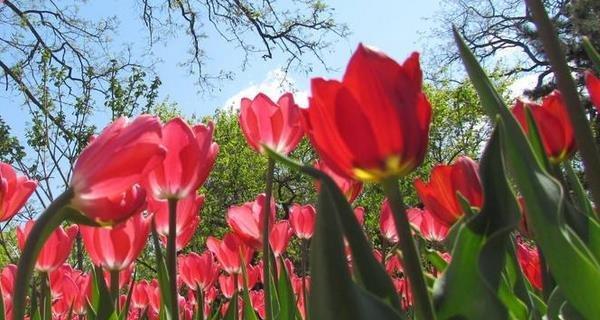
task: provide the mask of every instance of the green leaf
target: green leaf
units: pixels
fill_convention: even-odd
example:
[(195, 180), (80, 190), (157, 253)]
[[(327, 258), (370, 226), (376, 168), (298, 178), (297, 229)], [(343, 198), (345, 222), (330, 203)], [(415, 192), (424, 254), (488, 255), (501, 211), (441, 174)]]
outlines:
[(452, 252), (452, 261), (441, 278), (435, 283), (434, 292), (435, 305), (440, 318), (462, 317), (470, 319), (490, 318), (495, 319), (505, 319), (509, 317), (525, 318), (528, 309), (518, 300), (502, 277), (506, 260), (506, 253), (510, 243), (510, 234), (517, 226), (519, 219), (519, 209), (503, 169), (500, 143), (497, 130), (495, 130), (482, 157), (480, 165), (480, 174), (485, 201), (481, 212), (466, 220), (460, 228), (457, 240)]
[(155, 223), (153, 219), (152, 223), (151, 232), (155, 254), (158, 277), (159, 288), (160, 292), (161, 300), (161, 306), (160, 308), (161, 312), (167, 319), (170, 318), (171, 303), (170, 298), (169, 280), (166, 265), (159, 241), (155, 226)]
[(237, 304), (238, 298), (238, 294), (239, 293), (235, 292), (230, 301), (227, 310), (223, 319), (224, 320), (236, 320), (238, 315), (237, 316), (238, 310)]
[(569, 303), (585, 316), (594, 319), (600, 312), (600, 266), (594, 256), (579, 237), (562, 221), (565, 208), (564, 193), (560, 184), (548, 174), (535, 156), (519, 125), (509, 111), (460, 35), (454, 30), (457, 45), (468, 73), (479, 94), (484, 109), (491, 119), (501, 118), (499, 125), (504, 157), (514, 180), (525, 201), (529, 221), (538, 244), (542, 251), (551, 272)]
[[(252, 306), (247, 286), (248, 280), (247, 275), (246, 268), (245, 264), (242, 264), (242, 269), (243, 285), (242, 292), (243, 308), (244, 320), (259, 320)], [(237, 278), (234, 278), (234, 281), (237, 281)]]
[(287, 319), (291, 320), (295, 319), (297, 312), (296, 298), (293, 289), (285, 264), (284, 259), (280, 257), (280, 266), (279, 277), (277, 281), (277, 292), (280, 310), (279, 313), (279, 319)]
[(322, 189), (328, 189), (327, 200), (333, 202), (328, 205), (329, 210), (324, 211), (326, 214), (333, 215), (332, 221), (339, 224), (344, 235), (348, 241), (356, 268), (356, 276), (365, 289), (385, 301), (396, 310), (401, 310), (399, 299), (394, 286), (382, 265), (376, 259), (373, 254), (373, 249), (356, 219), (352, 209), (343, 194), (332, 179), (324, 173), (310, 166), (304, 166), (273, 151), (266, 148), (268, 155), (274, 159), (295, 170), (300, 171), (321, 181)]
[(96, 307), (96, 311), (97, 319), (101, 320), (108, 319), (112, 318), (115, 312), (113, 302), (110, 294), (105, 282), (101, 268), (95, 265), (94, 270), (94, 276), (95, 286), (98, 291), (98, 304)]
[(575, 206), (585, 214), (590, 217), (595, 217), (595, 213), (592, 206), (590, 201), (587, 196), (586, 192), (582, 185), (573, 168), (570, 162), (568, 160), (563, 163), (565, 170), (567, 174), (567, 180), (571, 187), (574, 193), (574, 202)]
[(594, 47), (590, 41), (589, 38), (584, 36), (583, 39), (583, 47), (590, 59), (593, 63), (596, 70), (596, 71), (600, 72), (600, 54)]

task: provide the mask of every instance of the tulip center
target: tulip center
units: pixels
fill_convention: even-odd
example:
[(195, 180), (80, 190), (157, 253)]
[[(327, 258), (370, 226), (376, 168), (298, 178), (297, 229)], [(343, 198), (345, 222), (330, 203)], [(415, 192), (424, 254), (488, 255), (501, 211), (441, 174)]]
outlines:
[(386, 158), (381, 166), (372, 168), (361, 168), (357, 167), (353, 168), (353, 172), (356, 179), (365, 182), (380, 182), (390, 178), (399, 178), (409, 173), (415, 166), (411, 161), (403, 162), (399, 156), (394, 155)]

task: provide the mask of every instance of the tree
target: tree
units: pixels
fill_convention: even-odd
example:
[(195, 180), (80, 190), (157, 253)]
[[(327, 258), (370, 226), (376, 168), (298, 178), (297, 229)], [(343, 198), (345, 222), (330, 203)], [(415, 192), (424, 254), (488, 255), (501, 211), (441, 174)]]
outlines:
[[(518, 0), (460, 0), (458, 1), (444, 1), (444, 9), (438, 16), (439, 27), (432, 33), (443, 40), (443, 44), (435, 49), (436, 55), (435, 64), (445, 66), (459, 62), (458, 51), (448, 48), (455, 48), (454, 44), (447, 45), (451, 38), (451, 25), (455, 26), (463, 36), (471, 49), (483, 62), (496, 63), (500, 60), (507, 65), (504, 75), (520, 77), (531, 74), (537, 75), (537, 85), (524, 93), (534, 98), (543, 96), (556, 88), (550, 68), (530, 14), (525, 7), (525, 2)], [(564, 45), (568, 62), (572, 67), (573, 73), (578, 75), (579, 86), (583, 85), (582, 72), (591, 67), (591, 61), (582, 48), (581, 37), (586, 35), (594, 45), (600, 46), (600, 2), (592, 0), (545, 0), (545, 6)]]

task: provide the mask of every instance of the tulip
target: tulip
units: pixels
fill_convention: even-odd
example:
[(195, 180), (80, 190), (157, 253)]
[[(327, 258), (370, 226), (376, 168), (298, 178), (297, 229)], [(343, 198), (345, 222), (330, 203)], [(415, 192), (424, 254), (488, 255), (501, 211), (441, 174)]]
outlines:
[[(135, 262), (132, 262), (127, 268), (123, 269), (118, 272), (118, 285), (116, 289), (121, 290), (129, 287), (131, 279), (135, 269)], [(112, 277), (116, 275), (116, 271), (104, 270), (103, 274), (106, 285), (110, 289)]]
[[(333, 180), (340, 189), (346, 198), (349, 203), (353, 202), (363, 190), (363, 185), (361, 182), (338, 174), (329, 167), (326, 163), (321, 161), (317, 161), (314, 166), (317, 169), (322, 171), (332, 178)], [(320, 188), (320, 183), (317, 179), (316, 184), (318, 191)]]
[[(176, 238), (176, 250), (180, 252), (189, 242), (195, 233), (196, 229), (200, 222), (200, 211), (204, 203), (204, 196), (193, 194), (177, 201)], [(169, 232), (169, 216), (168, 201), (148, 198), (148, 211), (154, 214), (157, 232), (160, 236), (162, 243), (166, 244)]]
[(37, 181), (29, 179), (24, 176), (19, 174), (8, 164), (0, 162), (0, 221), (6, 221), (13, 217), (24, 205), (37, 186)]
[(419, 53), (413, 53), (403, 64), (399, 64), (384, 54), (366, 47), (361, 44), (351, 58), (342, 81), (318, 79), (313, 79), (311, 83), (312, 96), (309, 100), (309, 107), (304, 113), (306, 129), (312, 143), (320, 157), (337, 174), (358, 180), (380, 182), (388, 179), (401, 177), (409, 173), (423, 161), (428, 141), (428, 135), (431, 118), (431, 107), (422, 89), (422, 74), (419, 63)]
[(103, 130), (101, 134), (94, 138), (82, 152), (74, 165), (72, 178), (70, 183), (74, 196), (70, 204), (96, 222), (104, 224), (115, 224), (126, 219), (139, 211), (145, 202), (145, 193), (138, 184), (153, 169), (159, 164), (165, 156), (165, 149), (161, 143), (161, 128), (158, 118), (147, 115), (137, 116), (133, 121), (129, 121), (125, 118), (119, 118)]
[(316, 216), (316, 212), (313, 206), (309, 205), (302, 206), (295, 204), (290, 208), (289, 219), (290, 223), (293, 230), (297, 237), (301, 239), (310, 239), (313, 235)]
[(262, 290), (253, 291), (255, 290), (249, 292), (251, 305), (252, 305), (253, 309), (257, 312), (261, 319), (265, 319), (266, 314), (265, 305), (265, 300), (264, 291)]
[(592, 72), (588, 70), (585, 74), (585, 80), (590, 99), (592, 103), (595, 107), (598, 112), (600, 112), (600, 79), (594, 76)]
[(519, 239), (517, 242), (517, 258), (520, 266), (525, 276), (534, 288), (542, 291), (542, 277), (540, 260), (538, 251), (535, 247), (531, 247)]
[[(240, 206), (231, 206), (228, 210), (226, 220), (231, 229), (235, 232), (237, 236), (249, 246), (255, 249), (260, 250), (262, 246), (263, 217), (265, 209), (264, 210), (265, 200), (265, 194), (259, 194), (255, 201), (247, 202)], [(270, 212), (269, 225), (270, 227), (275, 219), (275, 214), (276, 210), (275, 203), (271, 198), (270, 205)]]
[(239, 120), (242, 131), (248, 143), (256, 152), (263, 153), (263, 144), (279, 153), (288, 154), (295, 148), (301, 140), (304, 134), (301, 117), (301, 112), (297, 104), (295, 104), (292, 94), (288, 93), (283, 94), (276, 103), (264, 94), (260, 93), (252, 100), (245, 98), (242, 99)]
[(542, 105), (532, 103), (528, 103), (518, 100), (512, 110), (512, 113), (521, 125), (525, 132), (529, 132), (529, 128), (527, 122), (525, 114), (525, 108), (529, 108), (538, 129), (541, 141), (543, 145), (545, 152), (551, 163), (557, 164), (569, 158), (574, 152), (576, 147), (574, 133), (567, 110), (561, 95), (559, 91), (555, 91), (543, 99)]
[(154, 197), (158, 199), (182, 199), (194, 194), (199, 187), (204, 183), (215, 162), (219, 147), (213, 140), (213, 124), (189, 126), (185, 120), (177, 117), (165, 124), (162, 129), (162, 143), (167, 149), (166, 156), (159, 166), (155, 167), (149, 174), (146, 182)]
[(15, 284), (15, 280), (17, 271), (17, 267), (13, 264), (8, 264), (10, 265), (5, 266), (0, 273), (0, 294), (2, 298), (4, 304), (4, 308), (6, 319), (11, 319), (8, 317), (10, 309), (12, 308), (12, 302), (13, 292)]
[(218, 266), (210, 252), (206, 252), (201, 255), (192, 252), (192, 253), (179, 257), (178, 266), (179, 274), (184, 283), (188, 286), (189, 289), (194, 291), (199, 290), (204, 291), (214, 283), (219, 274)]
[(253, 250), (242, 242), (235, 234), (229, 233), (224, 236), (222, 241), (211, 236), (208, 237), (207, 242), (207, 247), (215, 256), (219, 262), (221, 267), (229, 274), (237, 274), (241, 273), (242, 263), (247, 264), (250, 260), (253, 253)]
[[(66, 228), (59, 227), (53, 231), (47, 239), (38, 255), (37, 260), (35, 265), (35, 269), (40, 272), (52, 272), (63, 264), (70, 254), (75, 239), (79, 229), (77, 225), (72, 225)], [(29, 239), (29, 235), (35, 223), (33, 220), (29, 220), (24, 226), (17, 227), (17, 243), (20, 250), (24, 249), (26, 241)], [(39, 235), (34, 234), (33, 237), (37, 237)]]
[(472, 207), (481, 208), (483, 201), (483, 195), (478, 170), (478, 164), (467, 157), (459, 157), (452, 165), (438, 165), (434, 167), (431, 173), (430, 182), (426, 183), (419, 179), (416, 179), (414, 184), (418, 194), (425, 206), (429, 211), (439, 222), (444, 224), (449, 227), (464, 214), (463, 209), (459, 201), (457, 194), (458, 193), (467, 200)]
[(136, 309), (145, 310), (149, 305), (149, 290), (151, 290), (150, 285), (147, 280), (141, 280), (134, 284), (132, 293), (131, 298), (131, 303), (132, 307)]
[(143, 213), (139, 213), (123, 222), (111, 228), (84, 226), (80, 226), (81, 233), (84, 246), (94, 264), (110, 271), (120, 271), (129, 267), (137, 258), (145, 246), (149, 235), (151, 218)]
[(387, 199), (385, 199), (381, 207), (380, 214), (380, 218), (379, 222), (381, 235), (390, 243), (394, 244), (398, 242), (398, 236), (396, 227), (393, 219), (391, 210), (389, 206), (389, 203)]
[(234, 276), (228, 275), (223, 275), (225, 274), (218, 276), (218, 279), (219, 287), (222, 293), (227, 299), (231, 299), (233, 296), (235, 292), (236, 288), (234, 280)]
[(87, 311), (88, 302), (91, 298), (91, 277), (87, 274), (79, 270), (72, 268), (69, 264), (64, 264), (49, 274), (50, 289), (53, 298), (52, 313), (65, 316), (70, 312), (77, 315), (84, 315)]
[(353, 211), (358, 223), (361, 225), (359, 226), (364, 226), (365, 216), (365, 209), (362, 207), (357, 207), (353, 209)]
[(420, 233), (423, 238), (430, 241), (441, 242), (445, 239), (449, 231), (449, 229), (447, 225), (441, 222), (429, 211), (425, 209), (426, 210), (415, 209), (421, 211), (422, 219), (419, 226)]
[(288, 221), (286, 220), (282, 220), (275, 223), (270, 233), (269, 240), (270, 245), (272, 249), (273, 253), (276, 258), (280, 256), (286, 249), (293, 232)]

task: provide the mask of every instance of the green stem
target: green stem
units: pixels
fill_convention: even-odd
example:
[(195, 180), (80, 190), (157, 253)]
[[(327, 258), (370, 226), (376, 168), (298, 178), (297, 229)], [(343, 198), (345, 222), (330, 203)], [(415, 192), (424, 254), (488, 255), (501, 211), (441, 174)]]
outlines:
[(169, 223), (169, 230), (167, 242), (167, 269), (169, 281), (169, 287), (171, 304), (171, 319), (173, 320), (178, 319), (178, 300), (177, 283), (176, 279), (177, 273), (177, 265), (176, 258), (177, 254), (176, 249), (176, 231), (177, 205), (178, 199), (174, 198), (168, 199), (169, 217), (168, 221)]
[(115, 307), (115, 310), (119, 310), (118, 302), (119, 298), (119, 271), (117, 270), (111, 270), (109, 271), (110, 275), (110, 292), (113, 303)]
[(546, 12), (542, 0), (526, 0), (527, 5), (531, 13), (546, 54), (554, 72), (556, 81), (566, 103), (566, 108), (575, 133), (576, 142), (584, 164), (586, 177), (589, 184), (592, 197), (596, 207), (600, 207), (600, 154), (598, 150), (582, 104), (581, 103), (575, 82), (571, 76), (571, 70), (566, 62), (564, 53), (554, 27)]
[(45, 272), (40, 272), (40, 289), (41, 297), (40, 310), (41, 320), (47, 320), (51, 319), (51, 299), (48, 282), (48, 274)]
[(270, 290), (270, 256), (269, 233), (269, 220), (271, 207), (270, 207), (272, 192), (274, 169), (274, 159), (268, 158), (268, 166), (266, 174), (265, 202), (263, 209), (262, 225), (263, 229), (262, 231), (263, 251), (263, 282), (265, 301), (266, 320), (272, 319), (273, 314)]
[(309, 320), (308, 305), (306, 285), (307, 268), (308, 256), (308, 239), (302, 239), (302, 263), (301, 261), (302, 267), (302, 285), (303, 303), (305, 318), (305, 320)]
[(411, 232), (411, 228), (406, 213), (407, 209), (403, 201), (399, 188), (397, 179), (387, 179), (382, 184), (386, 195), (390, 203), (399, 240), (399, 246), (402, 253), (402, 259), (404, 271), (408, 277), (413, 295), (414, 301), (416, 319), (426, 320), (435, 319), (435, 315), (425, 280), (420, 258)]
[(197, 309), (196, 320), (204, 320), (204, 298), (203, 291), (198, 285), (196, 288), (196, 302)]
[(68, 189), (54, 200), (48, 207), (39, 217), (29, 234), (33, 235), (27, 239), (21, 257), (18, 262), (13, 301), (13, 320), (22, 320), (24, 316), (26, 308), (26, 298), (29, 284), (37, 257), (45, 242), (53, 230), (63, 222), (67, 215), (67, 210), (61, 211), (62, 208), (68, 204), (74, 195), (72, 189)]

